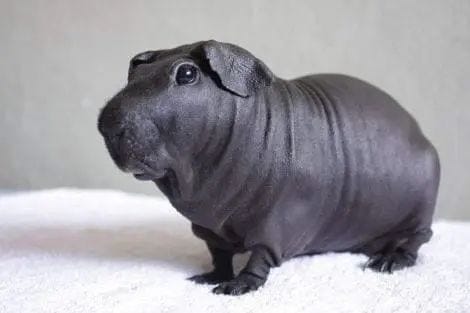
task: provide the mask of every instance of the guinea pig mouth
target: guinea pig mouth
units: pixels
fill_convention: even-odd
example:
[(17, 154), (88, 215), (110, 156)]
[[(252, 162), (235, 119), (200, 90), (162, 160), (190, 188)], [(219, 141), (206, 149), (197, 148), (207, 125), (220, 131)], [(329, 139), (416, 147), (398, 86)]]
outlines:
[(141, 171), (137, 171), (133, 172), (133, 175), (136, 179), (144, 181), (150, 180), (154, 180), (162, 178), (166, 175), (167, 171), (166, 169), (155, 169), (146, 164), (142, 164), (138, 167), (141, 168)]

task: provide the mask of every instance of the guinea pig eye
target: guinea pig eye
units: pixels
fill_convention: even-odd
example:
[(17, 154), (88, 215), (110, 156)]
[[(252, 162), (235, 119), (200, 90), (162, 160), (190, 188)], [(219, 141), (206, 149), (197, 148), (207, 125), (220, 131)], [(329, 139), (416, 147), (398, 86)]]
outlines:
[(176, 77), (175, 79), (178, 85), (183, 85), (192, 83), (196, 80), (198, 73), (197, 69), (194, 65), (190, 64), (181, 64), (177, 69), (176, 73)]

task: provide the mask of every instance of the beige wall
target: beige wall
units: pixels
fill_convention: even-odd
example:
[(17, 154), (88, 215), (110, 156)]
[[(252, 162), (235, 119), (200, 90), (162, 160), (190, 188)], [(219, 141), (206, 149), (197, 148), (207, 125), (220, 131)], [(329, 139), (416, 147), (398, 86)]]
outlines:
[(155, 193), (152, 184), (139, 182), (118, 172), (107, 155), (95, 126), (98, 111), (105, 101), (124, 84), (129, 57), (142, 50), (164, 48), (209, 38), (232, 42), (243, 46), (265, 61), (277, 75), (287, 78), (314, 72), (344, 72), (370, 81), (388, 91), (416, 116), (426, 133), (438, 148), (442, 161), (442, 181), (438, 207), (439, 216), (454, 218), (470, 218), (470, 20), (470, 0), (377, 1), (354, 0), (332, 1), (155, 1), (106, 1), (84, 0), (76, 1), (0, 0), (0, 188), (46, 188), (65, 185), (92, 188), (116, 188), (133, 191)]

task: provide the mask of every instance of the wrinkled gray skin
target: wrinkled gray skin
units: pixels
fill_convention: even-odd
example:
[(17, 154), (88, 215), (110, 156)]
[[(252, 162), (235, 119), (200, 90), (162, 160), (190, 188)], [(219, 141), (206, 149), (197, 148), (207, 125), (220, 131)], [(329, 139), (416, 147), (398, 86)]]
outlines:
[[(388, 95), (374, 86), (355, 78), (333, 74), (311, 75), (292, 80), (277, 78), (262, 62), (240, 47), (214, 41), (205, 41), (168, 50), (150, 51), (139, 54), (131, 60), (128, 84), (106, 104), (99, 118), (99, 129), (116, 164), (123, 170), (142, 180), (153, 180), (176, 209), (191, 221), (195, 235), (205, 240), (213, 259), (214, 271), (190, 278), (195, 282), (218, 284), (212, 291), (225, 294), (242, 294), (262, 286), (266, 280), (270, 269), (293, 257), (335, 251), (363, 252), (371, 258), (366, 266), (381, 272), (389, 272), (415, 264), (419, 247), (431, 237), (431, 224), (439, 181), (439, 163), (436, 150), (424, 136), (415, 120)], [(195, 65), (198, 79), (188, 84), (178, 84), (175, 77), (181, 63)], [(238, 276), (233, 276), (232, 255), (245, 251), (252, 251), (248, 263)]]

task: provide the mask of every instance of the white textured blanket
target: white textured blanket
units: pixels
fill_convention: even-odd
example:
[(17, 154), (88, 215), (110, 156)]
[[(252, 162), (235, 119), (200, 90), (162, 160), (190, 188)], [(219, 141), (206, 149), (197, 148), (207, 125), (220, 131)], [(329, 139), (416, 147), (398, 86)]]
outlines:
[[(470, 223), (438, 222), (433, 227), (435, 234), (430, 243), (423, 246), (416, 266), (393, 274), (378, 274), (369, 270), (363, 271), (360, 266), (367, 260), (363, 255), (332, 254), (294, 259), (273, 270), (265, 286), (256, 292), (239, 297), (212, 295), (210, 286), (199, 286), (184, 279), (189, 276), (210, 269), (210, 260), (204, 244), (191, 234), (188, 222), (177, 214), (165, 200), (110, 191), (56, 190), (0, 196), (0, 312), (22, 313), (57, 312), (133, 312), (318, 312), (435, 312), (470, 313)], [(239, 268), (243, 260), (239, 257), (236, 261)]]

